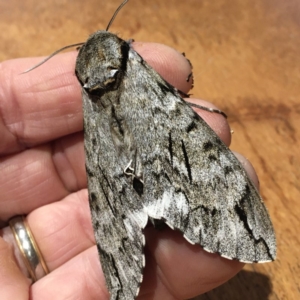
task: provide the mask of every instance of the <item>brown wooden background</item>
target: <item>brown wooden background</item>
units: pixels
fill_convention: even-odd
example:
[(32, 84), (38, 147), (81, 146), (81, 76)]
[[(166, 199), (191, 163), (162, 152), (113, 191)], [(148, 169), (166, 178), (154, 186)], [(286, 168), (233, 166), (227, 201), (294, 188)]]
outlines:
[[(239, 275), (223, 286), (198, 298), (202, 300), (209, 299), (260, 299), (300, 299), (300, 224), (299, 220), (300, 210), (300, 154), (300, 0), (294, 0), (154, 0), (131, 0), (116, 19), (111, 29), (125, 39), (133, 38), (138, 41), (148, 41), (164, 43), (186, 53), (194, 65), (195, 84), (193, 95), (214, 102), (228, 114), (231, 126), (234, 131), (232, 148), (242, 153), (252, 161), (260, 177), (261, 191), (274, 223), (278, 242), (278, 259), (274, 263), (258, 265), (248, 265)], [(111, 15), (120, 2), (119, 0), (61, 0), (49, 1), (27, 0), (0, 0), (0, 60), (21, 57), (45, 55), (65, 45), (86, 40), (89, 34), (99, 29), (105, 28)]]

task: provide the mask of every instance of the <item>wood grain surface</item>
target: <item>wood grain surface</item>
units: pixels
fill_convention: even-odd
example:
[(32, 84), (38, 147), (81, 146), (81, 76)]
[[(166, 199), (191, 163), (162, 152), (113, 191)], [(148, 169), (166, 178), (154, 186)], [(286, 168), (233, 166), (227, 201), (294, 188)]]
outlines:
[[(278, 258), (274, 263), (247, 265), (242, 272), (226, 284), (198, 298), (202, 300), (209, 299), (281, 299), (300, 299), (300, 223), (299, 219), (300, 177), (300, 37), (300, 0), (168, 0), (131, 0), (116, 19), (110, 30), (125, 39), (133, 38), (137, 41), (148, 41), (164, 43), (186, 54), (194, 65), (195, 87), (192, 93), (197, 97), (211, 101), (228, 114), (231, 126), (234, 131), (232, 149), (242, 153), (251, 160), (260, 178), (261, 192), (270, 213), (276, 230), (278, 245)], [(111, 15), (120, 2), (119, 0), (59, 0), (49, 1), (27, 0), (0, 0), (0, 60), (22, 57), (46, 55), (65, 45), (85, 41), (92, 32), (105, 28)]]

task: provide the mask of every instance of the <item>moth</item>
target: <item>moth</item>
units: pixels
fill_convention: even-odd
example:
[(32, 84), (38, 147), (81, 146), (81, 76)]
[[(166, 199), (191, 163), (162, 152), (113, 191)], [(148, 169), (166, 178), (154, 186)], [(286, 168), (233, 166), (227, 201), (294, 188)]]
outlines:
[(90, 36), (86, 42), (80, 44), (75, 73), (82, 87), (82, 92), (84, 119), (84, 139), (90, 208), (96, 241), (102, 267), (111, 299), (128, 300), (135, 299), (139, 291), (145, 265), (144, 249), (145, 245), (144, 229), (148, 222), (163, 222), (173, 229), (179, 230), (188, 242), (201, 245), (207, 252), (218, 253), (223, 257), (248, 263), (273, 261), (276, 256), (276, 243), (274, 231), (268, 213), (258, 192), (235, 156), (201, 117), (192, 110), (191, 105), (181, 98), (180, 93), (147, 64), (131, 46), (131, 42), (125, 41), (107, 30), (120, 9), (128, 1), (125, 0), (116, 11), (106, 30), (98, 31)]

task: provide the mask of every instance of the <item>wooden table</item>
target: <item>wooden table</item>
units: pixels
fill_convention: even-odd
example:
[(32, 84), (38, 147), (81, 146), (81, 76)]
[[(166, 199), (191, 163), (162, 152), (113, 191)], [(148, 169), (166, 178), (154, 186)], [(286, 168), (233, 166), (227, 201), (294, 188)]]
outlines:
[[(300, 149), (300, 4), (299, 0), (214, 0), (171, 0), (167, 1), (155, 0), (143, 1), (131, 0), (114, 22), (111, 31), (120, 34), (122, 38), (164, 43), (184, 52), (193, 63), (195, 80), (194, 95), (215, 103), (228, 114), (231, 126), (234, 131), (232, 148), (246, 155), (253, 163), (260, 178), (261, 192), (274, 223), (278, 244), (278, 258), (275, 263), (247, 265), (241, 273), (226, 284), (203, 296), (198, 299), (300, 299), (300, 224), (299, 220), (300, 210), (299, 200), (300, 196)], [(43, 1), (31, 0), (0, 0), (0, 60), (21, 57), (45, 55), (65, 45), (85, 41), (89, 34), (99, 29), (104, 29), (110, 17), (120, 1), (88, 0)]]

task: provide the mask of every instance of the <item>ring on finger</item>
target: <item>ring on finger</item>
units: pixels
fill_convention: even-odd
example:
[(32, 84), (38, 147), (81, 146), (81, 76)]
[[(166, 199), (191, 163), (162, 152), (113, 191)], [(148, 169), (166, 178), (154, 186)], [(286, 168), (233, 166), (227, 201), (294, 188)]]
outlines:
[(34, 282), (43, 277), (50, 272), (49, 271), (45, 262), (32, 233), (28, 224), (24, 216), (16, 216), (9, 221), (9, 225), (12, 231), (18, 247), (22, 255), (23, 260), (26, 267), (33, 281)]

